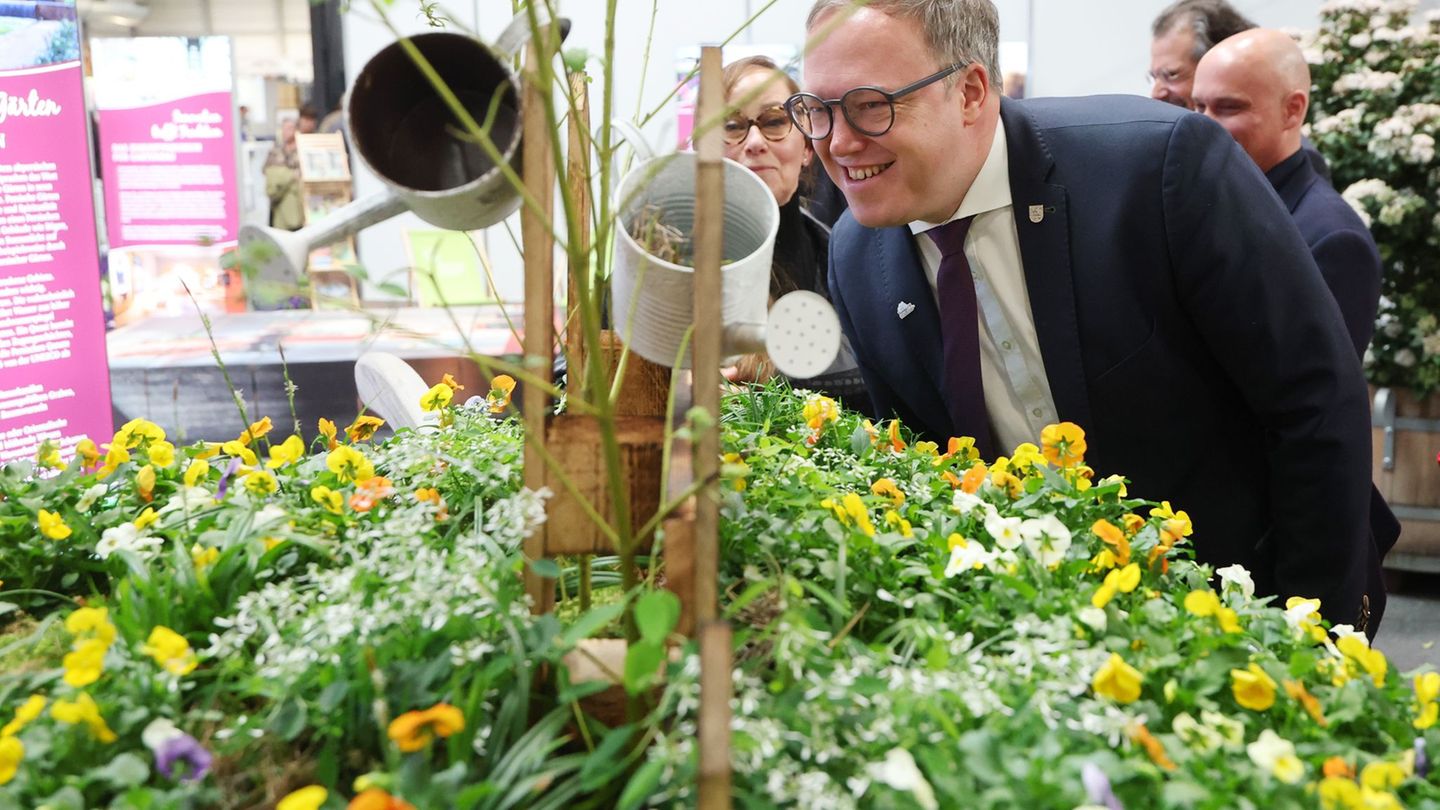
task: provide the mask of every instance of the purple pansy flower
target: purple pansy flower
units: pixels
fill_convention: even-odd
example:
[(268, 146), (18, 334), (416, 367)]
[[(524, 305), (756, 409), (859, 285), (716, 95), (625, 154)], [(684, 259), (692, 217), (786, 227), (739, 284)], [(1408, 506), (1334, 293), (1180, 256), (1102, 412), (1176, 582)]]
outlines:
[(156, 750), (156, 769), (167, 778), (185, 782), (195, 782), (203, 778), (209, 771), (213, 757), (196, 739), (188, 734), (182, 732), (165, 740)]

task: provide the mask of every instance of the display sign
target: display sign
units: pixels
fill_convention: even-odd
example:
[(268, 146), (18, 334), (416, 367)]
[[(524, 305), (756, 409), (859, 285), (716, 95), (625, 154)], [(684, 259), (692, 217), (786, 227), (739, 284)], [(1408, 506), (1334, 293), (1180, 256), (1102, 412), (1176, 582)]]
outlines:
[[(77, 24), (72, 20), (27, 20), (20, 21), (25, 30), (43, 27), (45, 48), (6, 50), (0, 63), (0, 464), (33, 457), (42, 441), (50, 440), (67, 459), (81, 437), (104, 443), (113, 432), (88, 132)], [(0, 16), (0, 24), (15, 19)]]
[(232, 91), (233, 69), (230, 41), (223, 37), (143, 37), (92, 41), (99, 149), (104, 187), (112, 302), (117, 325), (145, 317), (233, 309), (240, 290), (227, 288), (239, 281), (222, 270), (220, 254), (236, 245), (239, 223), (238, 159)]

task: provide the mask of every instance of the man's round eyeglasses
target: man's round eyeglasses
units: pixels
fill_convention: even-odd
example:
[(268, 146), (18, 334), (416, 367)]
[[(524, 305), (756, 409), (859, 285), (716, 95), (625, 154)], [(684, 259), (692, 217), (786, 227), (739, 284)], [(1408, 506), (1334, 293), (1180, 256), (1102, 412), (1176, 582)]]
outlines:
[(838, 106), (850, 126), (858, 132), (871, 137), (881, 136), (892, 128), (895, 120), (894, 101), (940, 80), (965, 67), (968, 63), (958, 63), (894, 91), (872, 86), (854, 87), (839, 98), (826, 100), (812, 93), (796, 93), (785, 102), (785, 109), (794, 125), (810, 140), (820, 140), (830, 136), (834, 126), (834, 107)]
[(745, 141), (752, 126), (758, 128), (761, 134), (766, 140), (774, 142), (782, 140), (790, 134), (792, 122), (782, 105), (775, 105), (761, 110), (758, 115), (752, 118), (736, 113), (724, 122), (722, 130), (723, 142), (729, 145), (737, 145)]
[(1179, 70), (1159, 69), (1161, 70), (1147, 72), (1146, 77), (1146, 82), (1153, 85), (1157, 81), (1169, 85), (1177, 84), (1189, 78), (1190, 74), (1183, 69)]

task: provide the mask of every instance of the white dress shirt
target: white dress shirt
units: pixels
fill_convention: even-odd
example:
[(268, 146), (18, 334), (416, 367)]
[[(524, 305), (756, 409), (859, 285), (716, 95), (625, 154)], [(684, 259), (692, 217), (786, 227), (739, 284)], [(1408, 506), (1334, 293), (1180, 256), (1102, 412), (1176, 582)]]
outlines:
[[(991, 149), (977, 177), (955, 213), (946, 222), (975, 215), (965, 241), (965, 254), (974, 278), (979, 314), (979, 336), (985, 403), (999, 453), (1008, 454), (1021, 442), (1039, 443), (1040, 429), (1058, 420), (1041, 354), (1024, 275), (1008, 175), (1008, 150), (1003, 126), (997, 122)], [(944, 223), (910, 222), (933, 295), (937, 294), (937, 278), (941, 257), (932, 239), (919, 235)]]

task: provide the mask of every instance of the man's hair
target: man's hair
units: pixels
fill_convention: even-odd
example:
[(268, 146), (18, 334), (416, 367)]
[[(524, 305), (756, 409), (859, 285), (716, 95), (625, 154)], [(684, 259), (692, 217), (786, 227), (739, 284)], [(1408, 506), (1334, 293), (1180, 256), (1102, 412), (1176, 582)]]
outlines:
[(307, 118), (313, 120), (318, 121), (320, 117), (316, 108), (313, 105), (305, 104), (299, 110), (297, 118)]
[(1177, 28), (1184, 27), (1194, 34), (1193, 56), (1196, 63), (1216, 44), (1233, 35), (1257, 26), (1224, 0), (1177, 0), (1161, 12), (1156, 18), (1152, 27), (1152, 35), (1157, 38)]
[[(987, 72), (991, 86), (998, 90), (1002, 85), (998, 56), (999, 21), (998, 12), (991, 0), (872, 0), (863, 4), (854, 0), (816, 0), (807, 18), (806, 31), (813, 30), (818, 19), (827, 12), (863, 6), (899, 19), (914, 20), (925, 34), (929, 48), (941, 63), (942, 68), (954, 64), (980, 63)], [(954, 82), (954, 75), (946, 79), (947, 85)]]

